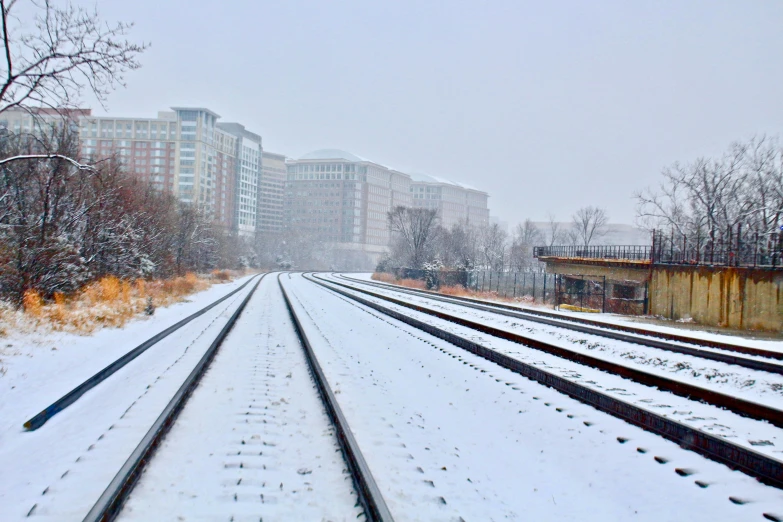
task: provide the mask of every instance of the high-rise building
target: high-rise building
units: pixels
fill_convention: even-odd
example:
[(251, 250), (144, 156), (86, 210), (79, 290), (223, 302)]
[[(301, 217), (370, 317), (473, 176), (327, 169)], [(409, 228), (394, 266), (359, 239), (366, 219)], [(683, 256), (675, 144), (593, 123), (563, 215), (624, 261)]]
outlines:
[(327, 149), (312, 152), (297, 160), (290, 160), (287, 164), (285, 215), (286, 224), (296, 229), (313, 232), (339, 249), (365, 253), (372, 259), (376, 259), (387, 250), (390, 239), (390, 232), (387, 220), (387, 212), (397, 205), (411, 206), (410, 176), (343, 151)]
[(96, 159), (115, 157), (131, 172), (150, 182), (152, 186), (176, 196), (181, 201), (198, 205), (205, 209), (224, 227), (245, 236), (251, 236), (255, 233), (261, 165), (262, 142), (260, 137), (236, 123), (218, 123), (219, 115), (208, 109), (195, 107), (175, 107), (170, 111), (159, 112), (157, 118), (102, 117), (93, 116), (87, 110), (77, 118), (82, 157)]
[(257, 230), (262, 233), (267, 232), (277, 233), (283, 229), (284, 219), (284, 199), (287, 170), (284, 155), (263, 151), (262, 156), (262, 167), (259, 194), (257, 225)]
[(261, 179), (262, 159), (262, 140), (259, 135), (246, 130), (243, 125), (236, 123), (224, 123), (218, 122), (217, 128), (235, 137), (235, 181), (235, 228), (240, 235), (247, 236), (253, 236), (256, 230), (258, 215), (258, 202)]
[(410, 187), (414, 207), (430, 208), (438, 210), (442, 226), (449, 229), (452, 225), (464, 222), (472, 226), (482, 227), (489, 223), (488, 194), (468, 185), (422, 174), (412, 174), (413, 180)]

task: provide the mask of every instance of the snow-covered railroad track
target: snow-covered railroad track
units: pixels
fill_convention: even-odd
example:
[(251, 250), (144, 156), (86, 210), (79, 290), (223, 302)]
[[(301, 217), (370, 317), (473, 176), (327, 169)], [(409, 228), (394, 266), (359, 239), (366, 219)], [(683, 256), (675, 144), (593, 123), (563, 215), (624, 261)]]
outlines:
[[(255, 287), (244, 286), (242, 290), (159, 342), (90, 391), (63, 413), (54, 417), (40, 429), (33, 431), (20, 431), (21, 419), (13, 418), (13, 428), (7, 417), (0, 435), (0, 466), (9, 473), (0, 473), (0, 519), (6, 521), (26, 519), (81, 520), (142, 438), (243, 300)], [(117, 345), (105, 348), (110, 357), (96, 350), (91, 355), (97, 362), (83, 359), (79, 365), (65, 363), (67, 372), (27, 386), (36, 385), (51, 392), (62, 392), (70, 389), (123, 351), (123, 345), (136, 343), (145, 337), (143, 322), (130, 329), (136, 331), (127, 340), (116, 334), (112, 337)], [(214, 302), (217, 292), (206, 291), (208, 299), (199, 301), (199, 305)], [(149, 321), (163, 326), (177, 317), (168, 313), (169, 321)], [(225, 286), (242, 286), (242, 280)], [(27, 404), (24, 396), (16, 399)], [(4, 404), (7, 412), (15, 409)]]
[[(575, 377), (561, 376), (538, 365), (523, 362), (518, 358), (507, 355), (475, 341), (475, 337), (456, 334), (421, 317), (425, 314), (497, 337), (541, 349), (558, 357), (564, 357), (581, 362), (584, 356), (573, 357), (561, 348), (490, 327), (384, 295), (357, 288), (347, 290), (334, 285), (349, 286), (334, 282), (328, 283), (311, 279), (315, 283), (454, 344), (534, 380), (550, 386), (572, 397), (678, 443), (711, 459), (742, 471), (766, 483), (783, 489), (783, 461), (767, 452), (753, 449), (754, 441), (744, 444), (734, 443), (724, 436), (709, 433), (665, 415), (601, 391), (595, 382), (580, 383), (581, 373)], [(746, 408), (745, 413), (761, 417), (781, 415), (775, 408), (758, 405), (744, 406), (742, 401), (683, 383), (667, 382), (664, 378), (647, 374), (641, 377), (659, 388), (668, 385), (669, 391), (703, 400), (718, 402), (720, 407), (729, 404), (737, 408)], [(635, 379), (640, 372), (600, 360), (592, 362), (597, 368)], [(768, 432), (775, 439), (780, 439), (778, 430), (755, 422), (751, 433)], [(379, 300), (397, 305), (395, 309), (379, 304)], [(400, 312), (401, 307), (415, 310), (415, 312)], [(359, 297), (357, 291), (371, 298)], [(768, 438), (764, 445), (774, 445)], [(626, 389), (614, 387), (609, 391)], [(652, 395), (667, 395), (657, 392)], [(658, 401), (667, 400), (659, 396)], [(689, 407), (687, 414), (693, 413)]]
[[(744, 370), (740, 377), (746, 382), (769, 381), (770, 396), (748, 398), (715, 390), (710, 382), (701, 383), (672, 372), (656, 371), (639, 363), (653, 359), (660, 354), (641, 354), (632, 351), (630, 346), (613, 347), (613, 353), (607, 354), (590, 348), (603, 347), (595, 338), (566, 338), (566, 342), (552, 342), (530, 329), (525, 329), (493, 314), (484, 312), (477, 313), (460, 305), (443, 306), (436, 301), (391, 290), (374, 291), (360, 286), (332, 280), (332, 284), (451, 322), (474, 330), (517, 343), (584, 365), (614, 374), (685, 397), (730, 410), (740, 415), (768, 422), (783, 428), (783, 411), (776, 406), (780, 404), (783, 381), (776, 375), (765, 374), (755, 370)], [(683, 366), (695, 364), (694, 359), (686, 356), (679, 363)], [(716, 372), (726, 372), (726, 368), (720, 368), (718, 362)]]
[[(417, 296), (436, 301), (453, 304), (575, 331), (683, 354), (691, 355), (710, 360), (783, 375), (783, 365), (769, 360), (783, 360), (783, 351), (775, 351), (660, 332), (642, 328), (564, 316), (550, 312), (490, 302), (459, 296), (445, 296), (430, 291), (407, 288), (380, 282), (361, 280), (339, 274), (335, 277), (346, 282), (379, 288)], [(752, 356), (744, 357), (734, 355), (738, 353)]]
[(85, 522), (113, 520), (121, 510), (123, 504), (134, 487), (146, 465), (183, 408), (217, 353), (224, 340), (234, 326), (264, 277), (262, 275), (257, 281), (220, 331), (158, 417), (117, 473), (103, 493), (84, 518)]
[(122, 521), (173, 520), (354, 520), (362, 513), (338, 444), (338, 437), (318, 397), (301, 344), (276, 278), (268, 276), (253, 297), (177, 420), (156, 451), (118, 517)]
[(436, 520), (493, 520), (521, 518), (571, 520), (598, 519), (605, 520), (680, 520), (684, 519), (739, 520), (780, 520), (781, 492), (702, 457), (671, 442), (575, 400), (428, 333), (344, 295), (294, 276), (291, 281), (284, 281), (320, 361), (390, 509), (397, 519)]
[(38, 429), (54, 416), (75, 402), (86, 393), (113, 375), (151, 347), (186, 325), (244, 289), (252, 281), (252, 277), (247, 282), (201, 309), (160, 332), (128, 352), (83, 382), (24, 423), (24, 429), (32, 431)]

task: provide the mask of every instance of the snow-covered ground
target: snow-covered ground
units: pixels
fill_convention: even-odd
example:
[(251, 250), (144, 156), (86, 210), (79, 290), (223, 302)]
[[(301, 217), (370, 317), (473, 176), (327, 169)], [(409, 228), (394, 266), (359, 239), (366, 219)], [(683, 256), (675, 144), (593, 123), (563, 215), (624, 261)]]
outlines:
[(275, 276), (271, 275), (262, 282), (224, 343), (212, 364), (135, 488), (119, 517), (120, 521), (181, 520), (311, 520), (354, 521), (360, 512), (355, 494), (331, 425), (321, 403)]
[[(750, 369), (735, 365), (715, 361), (590, 334), (581, 333), (562, 327), (558, 327), (472, 308), (459, 303), (448, 303), (425, 296), (373, 286), (368, 286), (369, 291), (415, 304), (425, 308), (457, 316), (555, 345), (566, 349), (676, 380), (711, 389), (776, 408), (783, 408), (783, 375)], [(744, 358), (768, 361), (765, 357), (740, 355)], [(346, 281), (327, 276), (318, 276), (341, 283)], [(722, 350), (699, 348), (704, 351), (728, 353)]]
[(639, 384), (619, 376), (588, 367), (503, 339), (499, 338), (377, 298), (357, 293), (361, 297), (466, 338), (519, 360), (585, 386), (599, 390), (603, 393), (712, 434), (721, 436), (755, 451), (783, 461), (783, 431), (767, 423), (746, 418), (714, 406), (693, 401), (647, 386)]
[[(709, 460), (323, 288), (297, 275), (282, 277), (323, 368), (386, 501), (397, 520), (727, 520), (761, 520), (764, 512), (783, 518), (783, 493)], [(356, 520), (360, 509), (331, 427), (320, 402), (274, 276), (266, 277), (143, 475), (120, 517), (128, 520)], [(249, 287), (164, 340), (33, 433), (21, 431), (23, 421), (145, 339), (242, 284), (238, 281), (192, 296), (190, 302), (157, 311), (156, 316), (86, 338), (65, 334), (34, 334), (3, 339), (5, 375), (0, 377), (0, 520), (81, 521), (249, 289)], [(553, 372), (781, 459), (781, 429), (683, 399), (398, 306), (406, 313)], [(494, 321), (502, 328), (519, 328), (518, 320), (440, 302), (443, 307), (475, 320)], [(582, 346), (577, 338), (558, 337), (536, 325), (543, 339)], [(751, 386), (746, 392), (761, 400), (776, 395)], [(603, 338), (604, 353), (620, 353)], [(738, 389), (730, 378), (726, 389)]]
[[(391, 511), (401, 520), (489, 520), (512, 519), (551, 520), (761, 520), (764, 512), (779, 513), (783, 504), (783, 493), (589, 407), (462, 350), (297, 277), (287, 282), (316, 352)], [(595, 376), (570, 372), (556, 358), (550, 361), (517, 345), (488, 339), (473, 332), (459, 332), (492, 347), (573, 377), (581, 382), (608, 377), (600, 371)], [(649, 406), (659, 412), (673, 403), (662, 404), (660, 391)], [(693, 411), (698, 406), (684, 400), (684, 407)], [(436, 323), (430, 315), (424, 320)]]
[[(776, 338), (770, 339), (765, 336), (761, 338), (751, 338), (747, 336), (734, 335), (730, 332), (724, 333), (709, 332), (695, 328), (685, 328), (674, 326), (669, 326), (647, 322), (643, 322), (633, 317), (614, 314), (588, 314), (564, 310), (556, 310), (538, 305), (523, 304), (518, 306), (523, 308), (540, 309), (550, 313), (561, 315), (565, 318), (584, 318), (609, 324), (620, 325), (646, 329), (658, 332), (683, 336), (703, 340), (714, 341), (767, 350), (783, 352), (783, 340)], [(343, 275), (348, 278), (378, 283), (371, 279), (372, 273), (348, 273)], [(490, 304), (497, 301), (486, 300)], [(509, 304), (506, 302), (497, 302), (503, 304)]]
[(114, 375), (87, 393), (36, 431), (24, 432), (22, 423), (101, 369), (151, 336), (209, 304), (245, 282), (244, 278), (227, 284), (217, 285), (190, 297), (188, 302), (157, 310), (153, 317), (135, 320), (122, 329), (104, 329), (89, 337), (60, 333), (16, 335), (2, 339), (4, 350), (3, 362), (8, 371), (0, 379), (0, 470), (0, 520), (11, 521), (28, 517), (47, 517), (53, 520), (81, 520), (216, 335), (252, 286), (246, 288), (152, 347)]

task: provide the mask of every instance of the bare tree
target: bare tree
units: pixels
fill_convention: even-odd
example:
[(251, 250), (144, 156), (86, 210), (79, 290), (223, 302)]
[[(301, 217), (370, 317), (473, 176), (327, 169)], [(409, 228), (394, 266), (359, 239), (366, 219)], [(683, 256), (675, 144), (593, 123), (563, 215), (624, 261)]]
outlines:
[(480, 249), (483, 259), (483, 263), (489, 270), (502, 271), (506, 265), (507, 243), (508, 235), (496, 222), (480, 229), (479, 236)]
[(416, 208), (397, 206), (388, 212), (387, 216), (391, 231), (397, 242), (396, 246), (403, 251), (410, 268), (421, 268), (424, 263), (429, 260), (428, 255), (434, 246), (438, 220), (438, 213), (436, 209)]
[(32, 21), (23, 21), (14, 15), (22, 2), (18, 0), (0, 0), (4, 49), (4, 60), (0, 73), (3, 78), (0, 88), (0, 112), (16, 107), (27, 109), (34, 107), (49, 107), (57, 110), (76, 106), (86, 85), (100, 103), (104, 103), (109, 92), (124, 84), (124, 73), (140, 67), (137, 57), (148, 46), (129, 43), (124, 37), (133, 24), (121, 23), (109, 25), (102, 21), (95, 10), (89, 11), (71, 4), (54, 5), (48, 0), (30, 1), (23, 11), (25, 15), (32, 11)]
[(587, 206), (579, 209), (572, 217), (572, 229), (575, 235), (575, 239), (584, 247), (589, 247), (593, 241), (605, 235), (607, 231), (608, 218), (605, 210), (597, 207)]
[(526, 219), (523, 223), (517, 225), (514, 230), (510, 254), (510, 264), (512, 268), (517, 271), (527, 270), (534, 265), (536, 261), (533, 257), (533, 248), (543, 241), (543, 234), (530, 219)]
[(450, 229), (442, 229), (439, 234), (440, 239), (438, 248), (440, 260), (446, 267), (469, 270), (475, 266), (478, 256), (478, 230), (465, 221), (454, 224)]
[(688, 164), (676, 163), (662, 171), (663, 180), (656, 189), (648, 188), (635, 194), (637, 202), (637, 221), (642, 227), (670, 229), (677, 235), (691, 237), (709, 238), (713, 241), (742, 225), (746, 231), (765, 237), (776, 234), (783, 220), (783, 151), (776, 140), (762, 136), (748, 141), (734, 143), (720, 158), (699, 158)]
[(560, 243), (564, 240), (563, 233), (564, 232), (560, 223), (556, 219), (555, 215), (549, 212), (548, 217), (548, 227), (546, 231), (546, 236), (545, 240), (547, 244), (547, 246), (551, 247)]

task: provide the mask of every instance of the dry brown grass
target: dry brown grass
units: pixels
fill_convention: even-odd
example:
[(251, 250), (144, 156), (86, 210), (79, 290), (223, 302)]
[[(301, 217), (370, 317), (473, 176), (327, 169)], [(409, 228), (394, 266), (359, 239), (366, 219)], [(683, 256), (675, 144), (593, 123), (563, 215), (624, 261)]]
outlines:
[(378, 281), (387, 283), (396, 284), (396, 279), (393, 274), (385, 273), (376, 273), (378, 272), (372, 274), (371, 279)]
[(211, 274), (212, 279), (223, 282), (231, 280), (232, 277), (230, 272), (227, 270), (214, 270)]
[[(509, 303), (513, 304), (532, 305), (536, 303), (532, 296), (520, 296), (514, 297), (508, 296), (504, 296), (495, 291), (477, 291), (458, 285), (447, 286), (443, 285), (436, 292), (446, 295)], [(426, 290), (426, 284), (419, 280), (405, 279), (397, 280), (393, 274), (383, 273), (373, 273), (371, 279), (382, 282), (413, 288)]]
[(102, 327), (121, 327), (134, 317), (144, 312), (149, 297), (156, 307), (167, 306), (184, 300), (189, 295), (208, 288), (212, 283), (230, 281), (236, 274), (229, 271), (217, 271), (202, 277), (192, 273), (171, 279), (147, 281), (143, 280), (128, 281), (109, 276), (94, 282), (71, 295), (55, 293), (51, 301), (44, 301), (36, 291), (25, 292), (22, 311), (13, 310), (10, 306), (0, 307), (0, 336), (12, 330), (38, 329), (45, 326), (54, 331), (65, 331), (86, 335)]

